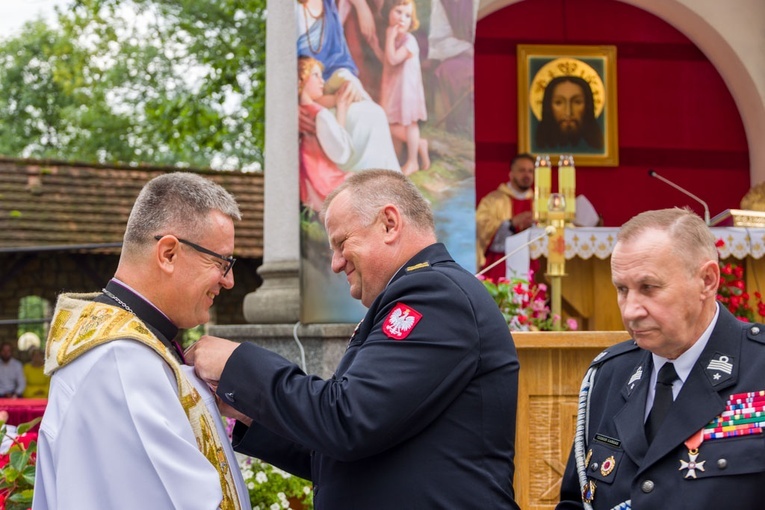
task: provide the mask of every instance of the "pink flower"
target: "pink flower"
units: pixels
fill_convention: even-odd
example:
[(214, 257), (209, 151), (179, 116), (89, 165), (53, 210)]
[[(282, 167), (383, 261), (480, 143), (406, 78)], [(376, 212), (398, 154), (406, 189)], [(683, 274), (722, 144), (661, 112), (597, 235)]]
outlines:
[(578, 323), (575, 319), (571, 318), (567, 318), (566, 324), (569, 330), (574, 331), (578, 330)]

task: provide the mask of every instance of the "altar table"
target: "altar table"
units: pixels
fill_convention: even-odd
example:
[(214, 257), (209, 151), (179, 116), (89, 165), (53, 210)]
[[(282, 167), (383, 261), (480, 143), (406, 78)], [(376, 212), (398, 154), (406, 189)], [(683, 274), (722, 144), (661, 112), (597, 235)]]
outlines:
[[(616, 331), (624, 329), (616, 299), (616, 292), (611, 282), (610, 257), (619, 227), (578, 227), (565, 229), (564, 235), (565, 239), (566, 275), (562, 280), (563, 315), (578, 318), (582, 329), (594, 331)], [(735, 259), (744, 261), (746, 288), (751, 296), (755, 290), (765, 291), (761, 284), (765, 284), (765, 228), (743, 227), (710, 227), (716, 239), (721, 239), (725, 244), (718, 248), (722, 260)], [(543, 228), (533, 227), (508, 239), (506, 246), (506, 252), (526, 241), (541, 237), (529, 245), (527, 249), (508, 259), (508, 275), (512, 270), (511, 264), (521, 256), (525, 256), (526, 260), (539, 259), (543, 262), (537, 281), (544, 281), (548, 244)]]

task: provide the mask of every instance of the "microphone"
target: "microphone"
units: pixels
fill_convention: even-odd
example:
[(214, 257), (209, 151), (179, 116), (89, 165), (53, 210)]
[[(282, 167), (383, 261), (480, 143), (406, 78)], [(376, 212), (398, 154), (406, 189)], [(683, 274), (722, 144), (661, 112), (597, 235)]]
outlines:
[(698, 197), (685, 189), (665, 178), (661, 176), (652, 169), (649, 169), (648, 174), (649, 176), (654, 177), (662, 181), (678, 190), (683, 193), (689, 196), (701, 204), (704, 208), (704, 219), (707, 226), (711, 225), (710, 224), (710, 215), (708, 206), (706, 202), (702, 200)]
[(485, 273), (504, 261), (509, 257), (532, 244), (537, 241), (545, 237), (551, 236), (556, 232), (556, 228), (551, 225), (547, 225), (545, 229), (544, 233), (524, 243), (483, 269), (479, 272), (475, 274), (476, 277), (481, 275)]

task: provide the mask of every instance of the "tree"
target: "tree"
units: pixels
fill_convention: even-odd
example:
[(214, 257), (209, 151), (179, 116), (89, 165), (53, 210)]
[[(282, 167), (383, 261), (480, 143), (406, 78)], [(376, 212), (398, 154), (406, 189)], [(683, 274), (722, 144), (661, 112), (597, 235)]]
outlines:
[(262, 166), (264, 130), (265, 28), (265, 0), (74, 0), (71, 6), (58, 12), (58, 28), (51, 28), (41, 21), (27, 24), (20, 36), (0, 44), (0, 153), (11, 156), (64, 159), (103, 163), (144, 164), (227, 168)]

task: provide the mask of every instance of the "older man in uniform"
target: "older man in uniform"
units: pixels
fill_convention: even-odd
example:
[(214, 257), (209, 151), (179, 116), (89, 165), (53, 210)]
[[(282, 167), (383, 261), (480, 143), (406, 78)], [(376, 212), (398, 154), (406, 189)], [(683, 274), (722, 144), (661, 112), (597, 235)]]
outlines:
[(324, 217), (331, 248), (333, 271), (346, 273), (351, 295), (370, 309), (355, 331), (333, 377), (327, 380), (304, 374), (295, 364), (252, 343), (237, 344), (212, 337), (203, 337), (190, 351), (198, 374), (216, 387), (221, 400), (245, 415), (233, 430), (236, 449), (255, 456), (315, 482), (314, 499), (316, 510), (465, 509), (472, 508), (517, 509), (513, 488), (518, 359), (508, 327), (482, 283), (455, 263), (443, 245), (437, 243), (431, 209), (416, 187), (398, 171), (370, 170), (352, 175), (326, 199)]
[(607, 349), (594, 360), (583, 381), (574, 445), (563, 479), (558, 510), (599, 509), (762, 508), (765, 500), (765, 437), (763, 433), (765, 398), (765, 326), (741, 322), (716, 301), (720, 272), (714, 236), (701, 219), (690, 211), (678, 208), (640, 213), (619, 230), (611, 261), (612, 275), (624, 324), (634, 339)]

